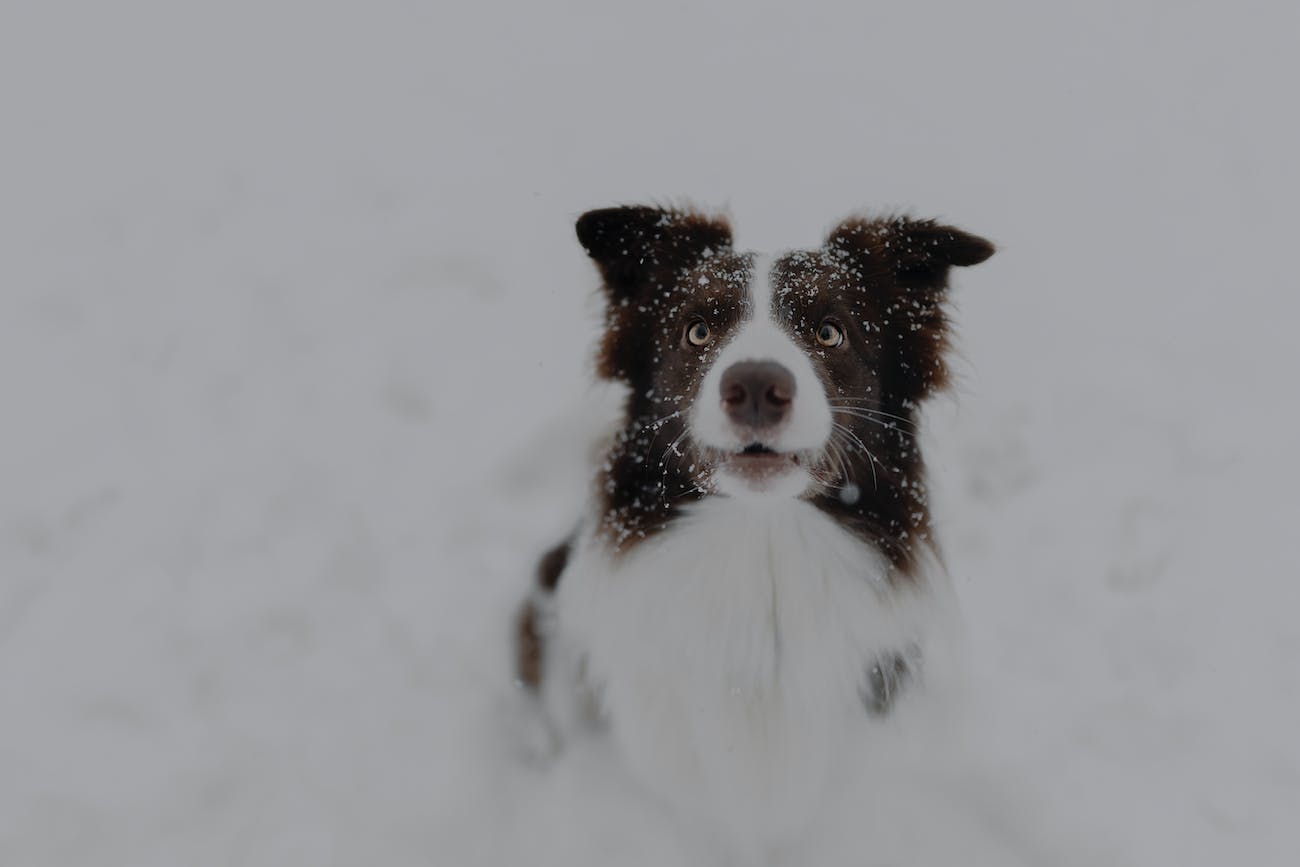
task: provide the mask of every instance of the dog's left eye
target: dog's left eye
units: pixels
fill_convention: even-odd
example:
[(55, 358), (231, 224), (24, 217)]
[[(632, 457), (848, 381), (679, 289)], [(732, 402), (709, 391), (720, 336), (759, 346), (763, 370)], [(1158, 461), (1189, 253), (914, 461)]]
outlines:
[(702, 320), (696, 318), (687, 328), (685, 336), (688, 343), (693, 346), (700, 347), (705, 345), (710, 342), (712, 336), (708, 325)]
[(817, 340), (822, 346), (831, 347), (839, 346), (844, 341), (844, 334), (841, 328), (836, 324), (829, 320), (825, 320), (820, 326), (816, 334)]

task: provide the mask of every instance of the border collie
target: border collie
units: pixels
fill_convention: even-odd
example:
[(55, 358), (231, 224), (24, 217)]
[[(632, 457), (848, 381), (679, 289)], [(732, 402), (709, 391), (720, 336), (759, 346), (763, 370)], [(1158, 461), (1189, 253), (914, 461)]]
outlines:
[(919, 672), (937, 603), (946, 584), (931, 529), (917, 425), (919, 402), (946, 384), (949, 329), (944, 304), (950, 267), (980, 264), (995, 251), (988, 241), (934, 221), (898, 217), (849, 219), (834, 228), (820, 248), (771, 256), (735, 252), (726, 220), (692, 211), (621, 206), (587, 212), (577, 221), (577, 237), (600, 271), (606, 304), (605, 329), (597, 354), (597, 375), (627, 387), (623, 413), (597, 470), (589, 511), (572, 537), (545, 555), (518, 624), (518, 678), (539, 695), (559, 736), (590, 719), (607, 721), (615, 743), (637, 776), (675, 805), (744, 833), (782, 839), (806, 826), (847, 745), (890, 710)]

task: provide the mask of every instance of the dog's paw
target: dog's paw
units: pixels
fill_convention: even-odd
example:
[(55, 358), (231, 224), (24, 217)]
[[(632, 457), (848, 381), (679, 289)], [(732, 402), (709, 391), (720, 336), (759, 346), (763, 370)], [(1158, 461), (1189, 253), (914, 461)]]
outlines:
[(902, 650), (884, 654), (877, 658), (868, 669), (859, 694), (868, 714), (878, 717), (888, 714), (904, 690), (919, 672), (922, 657), (917, 645), (909, 645)]

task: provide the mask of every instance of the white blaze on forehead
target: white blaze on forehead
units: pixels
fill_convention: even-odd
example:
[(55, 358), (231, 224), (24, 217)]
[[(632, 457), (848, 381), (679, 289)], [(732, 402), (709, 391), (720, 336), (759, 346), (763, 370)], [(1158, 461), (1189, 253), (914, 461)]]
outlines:
[(795, 379), (795, 395), (789, 419), (763, 443), (774, 450), (788, 452), (817, 451), (823, 448), (831, 432), (831, 415), (824, 389), (802, 345), (795, 341), (788, 329), (789, 325), (779, 319), (775, 307), (776, 288), (773, 277), (774, 256), (754, 255), (747, 290), (750, 298), (745, 317), (719, 353), (703, 380), (690, 414), (690, 425), (693, 438), (702, 445), (726, 451), (738, 451), (750, 444), (732, 426), (722, 406), (720, 384), (723, 373), (733, 364), (746, 361), (773, 361), (787, 368)]
[(749, 319), (773, 319), (773, 300), (775, 293), (773, 281), (773, 269), (776, 258), (769, 254), (754, 254), (750, 280), (748, 288), (751, 304)]

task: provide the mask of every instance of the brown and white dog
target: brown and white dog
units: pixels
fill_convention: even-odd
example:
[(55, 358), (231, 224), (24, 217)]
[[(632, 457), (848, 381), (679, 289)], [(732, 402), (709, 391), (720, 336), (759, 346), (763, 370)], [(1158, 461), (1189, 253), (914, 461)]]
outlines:
[(639, 777), (677, 804), (746, 834), (759, 827), (774, 840), (796, 833), (807, 822), (844, 746), (890, 710), (901, 688), (918, 675), (938, 596), (946, 587), (931, 531), (923, 464), (917, 438), (918, 404), (947, 382), (948, 319), (944, 307), (950, 267), (976, 265), (994, 253), (990, 242), (933, 221), (899, 217), (850, 219), (835, 227), (821, 248), (769, 256), (735, 252), (726, 220), (694, 212), (647, 207), (618, 207), (587, 212), (577, 222), (577, 237), (600, 270), (607, 304), (597, 373), (628, 388), (621, 424), (600, 465), (590, 507), (573, 537), (546, 555), (519, 624), (519, 679), (542, 696), (549, 717), (561, 735), (594, 714), (608, 722), (615, 743)]

